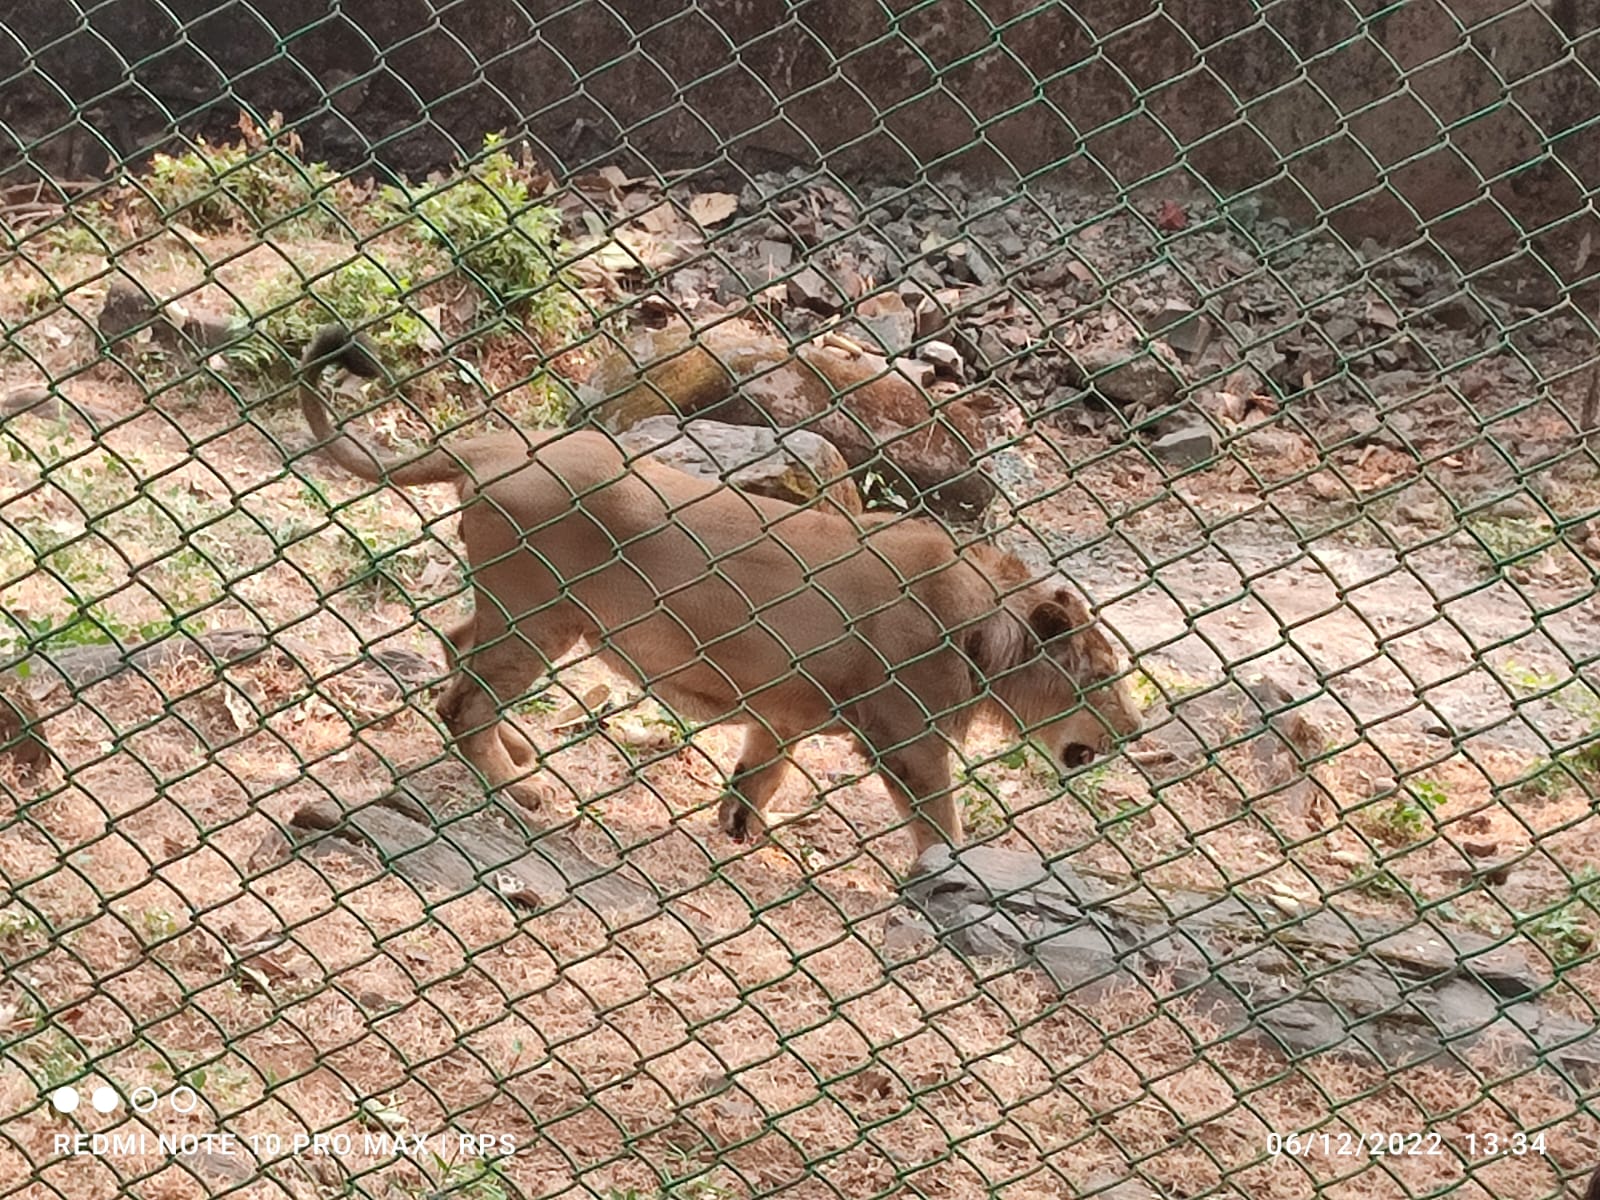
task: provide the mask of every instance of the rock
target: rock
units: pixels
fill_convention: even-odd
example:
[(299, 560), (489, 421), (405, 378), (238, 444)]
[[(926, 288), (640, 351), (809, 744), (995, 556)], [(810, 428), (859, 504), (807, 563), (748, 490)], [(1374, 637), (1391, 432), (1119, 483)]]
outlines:
[(1218, 449), (1215, 434), (1207, 424), (1196, 421), (1162, 437), (1151, 443), (1150, 450), (1161, 461), (1169, 466), (1180, 468), (1195, 466), (1214, 458)]
[(1548, 521), (1547, 515), (1537, 502), (1525, 493), (1518, 492), (1495, 501), (1486, 511), (1487, 516), (1500, 520)]
[(44, 738), (44, 728), (32, 699), (20, 687), (0, 692), (0, 753), (13, 759), (27, 776), (48, 768), (52, 758), (50, 749)]
[(1360, 326), (1355, 320), (1342, 316), (1335, 316), (1326, 321), (1323, 326), (1323, 333), (1329, 341), (1336, 345), (1340, 345), (1352, 341), (1359, 332)]
[(232, 319), (209, 312), (194, 311), (175, 301), (159, 302), (131, 279), (123, 277), (114, 280), (108, 288), (106, 299), (97, 320), (97, 328), (108, 344), (114, 346), (141, 327), (148, 327), (153, 342), (171, 351), (192, 358), (204, 358), (233, 339), (240, 327)]
[(972, 283), (986, 288), (999, 278), (999, 273), (983, 252), (971, 243), (958, 242), (945, 249), (946, 274), (957, 281)]
[(824, 314), (836, 313), (844, 302), (844, 298), (835, 286), (813, 267), (805, 267), (786, 281), (787, 296), (791, 304)]
[(1214, 331), (1214, 325), (1209, 317), (1197, 313), (1163, 330), (1163, 338), (1175, 351), (1190, 361), (1198, 359), (1210, 344)]
[(188, 1171), (228, 1186), (227, 1190), (233, 1190), (233, 1185), (240, 1185), (255, 1177), (258, 1167), (254, 1156), (246, 1146), (244, 1139), (240, 1139), (232, 1149), (227, 1152), (196, 1148), (185, 1150), (177, 1155), (175, 1161)]
[[(1015, 357), (1014, 352), (1010, 349), (994, 327), (986, 326), (979, 331), (975, 354), (970, 356), (991, 371)], [(967, 338), (957, 338), (965, 345), (971, 345)]]
[(931, 924), (910, 910), (898, 907), (885, 918), (882, 946), (884, 953), (897, 957), (909, 953), (935, 938), (936, 932)]
[(151, 321), (158, 310), (158, 305), (141, 287), (125, 276), (111, 280), (103, 306), (97, 320), (97, 328), (106, 341), (113, 345), (138, 327)]
[(885, 481), (951, 515), (971, 514), (992, 500), (995, 487), (974, 461), (988, 445), (985, 418), (989, 403), (976, 396), (940, 402), (936, 410), (926, 393), (873, 354), (851, 354), (815, 343), (795, 349), (767, 332), (740, 321), (725, 320), (694, 331), (683, 325), (639, 332), (626, 350), (601, 356), (581, 392), (584, 403), (575, 418), (594, 421), (611, 432), (621, 432), (652, 416), (697, 417), (768, 429), (806, 428), (832, 443), (852, 469), (870, 468), (890, 477)]
[(899, 295), (889, 293), (874, 295), (863, 300), (857, 307), (855, 317), (873, 336), (884, 352), (891, 355), (905, 353), (916, 337), (916, 316)]
[(1427, 312), (1439, 323), (1449, 328), (1468, 333), (1475, 333), (1489, 321), (1489, 315), (1474, 297), (1458, 291), (1434, 302)]
[(1396, 507), (1395, 515), (1398, 520), (1425, 528), (1430, 528), (1440, 524), (1443, 516), (1443, 508), (1429, 499), (1409, 499), (1402, 502)]
[[(1134, 753), (1141, 766), (1158, 782), (1184, 777), (1206, 765), (1223, 749), (1237, 744), (1248, 751), (1261, 773), (1283, 781), (1299, 772), (1299, 764), (1318, 754), (1321, 740), (1314, 727), (1301, 715), (1294, 695), (1277, 682), (1266, 677), (1239, 682), (1231, 681), (1174, 699), (1168, 720), (1158, 712), (1146, 713), (1148, 731)], [(1272, 763), (1273, 754), (1282, 754), (1282, 762)]]
[(1586, 1088), (1600, 1077), (1600, 1038), (1589, 1024), (1545, 1000), (1550, 974), (1547, 956), (1530, 942), (1486, 937), (1442, 922), (1435, 913), (1396, 925), (1296, 902), (1289, 918), (1265, 899), (1164, 889), (1026, 854), (975, 846), (958, 853), (940, 845), (923, 854), (903, 888), (907, 900), (954, 950), (991, 959), (998, 951), (1045, 968), (1064, 991), (1115, 986), (1148, 995), (1158, 1006), (1168, 994), (1192, 997), (1221, 1028), (1221, 1037), (1255, 1033), (1293, 1056), (1326, 1050), (1394, 1069), (1453, 1056), (1466, 1066), (1477, 1048), (1491, 1045), (1520, 1065), (1539, 1061), (1577, 1076)]
[(1139, 404), (1158, 406), (1170, 404), (1177, 395), (1180, 377), (1176, 363), (1162, 353), (1162, 343), (1151, 341), (1147, 349), (1132, 345), (1105, 341), (1090, 344), (1074, 351), (1069, 360), (1076, 368), (1074, 381), (1094, 391), (1108, 401), (1118, 405)]
[(1027, 253), (1027, 244), (1024, 239), (1013, 233), (1007, 233), (994, 240), (993, 244), (996, 254), (1002, 259), (1009, 263), (1020, 263)]
[(919, 356), (933, 366), (937, 375), (963, 382), (966, 374), (963, 358), (956, 348), (948, 343), (935, 340), (924, 343), (919, 350)]
[(1079, 1195), (1092, 1196), (1097, 1200), (1159, 1200), (1158, 1196), (1149, 1186), (1138, 1179), (1119, 1174), (1102, 1171), (1091, 1176), (1086, 1186), (1080, 1191)]
[[(287, 851), (316, 860), (330, 856), (365, 861), (375, 870), (390, 870), (417, 885), (446, 888), (451, 895), (463, 895), (485, 887), (516, 903), (540, 909), (574, 901), (581, 910), (598, 915), (638, 917), (659, 907), (661, 893), (639, 871), (623, 863), (595, 861), (564, 827), (531, 835), (520, 814), (483, 801), (482, 784), (463, 763), (442, 763), (410, 776), (399, 790), (356, 809), (344, 809), (336, 800), (314, 800), (296, 809), (283, 832), (273, 829), (256, 856), (262, 864), (274, 861)], [(426, 816), (451, 812), (446, 837)], [(295, 845), (277, 844), (285, 831)]]
[(864, 509), (856, 486), (848, 477), (849, 465), (826, 439), (802, 429), (780, 434), (772, 430), (708, 420), (691, 420), (682, 424), (669, 415), (648, 418), (616, 436), (618, 442), (629, 456), (642, 454), (699, 478), (722, 482), (746, 492), (803, 505), (823, 495), (841, 512), (858, 516)]
[(762, 273), (760, 282), (764, 283), (771, 282), (788, 271), (793, 261), (793, 248), (789, 243), (771, 240), (761, 240), (757, 246), (758, 265)]
[(896, 371), (916, 386), (926, 389), (934, 384), (936, 372), (933, 365), (922, 360), (902, 357), (894, 359), (893, 364)]

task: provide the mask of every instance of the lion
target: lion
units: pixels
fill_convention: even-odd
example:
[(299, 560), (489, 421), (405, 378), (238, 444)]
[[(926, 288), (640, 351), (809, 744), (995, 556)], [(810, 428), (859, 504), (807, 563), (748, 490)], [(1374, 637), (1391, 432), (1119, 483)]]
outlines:
[(958, 545), (942, 526), (927, 520), (868, 522), (735, 491), (645, 459), (628, 461), (610, 437), (592, 430), (499, 433), (438, 445), (407, 461), (372, 447), (338, 427), (317, 381), (330, 364), (369, 379), (383, 374), (369, 343), (332, 324), (319, 331), (303, 354), (299, 375), (303, 411), (322, 453), (362, 480), (399, 486), (451, 483), (458, 494), (474, 612), (449, 633), (458, 668), (437, 706), (455, 747), (495, 791), (537, 811), (553, 794), (530, 741), (502, 713), (580, 643), (681, 717), (742, 727), (743, 747), (718, 813), (719, 828), (740, 842), (765, 831), (767, 806), (784, 779), (792, 746), (810, 735), (847, 734), (867, 753), (912, 832), (918, 855), (940, 841), (961, 844), (961, 820), (952, 787), (951, 753), (983, 710), (994, 709), (1048, 753), (1062, 772), (1081, 767), (1139, 731), (1141, 721), (1121, 657), (1076, 590), (1057, 580), (1039, 579), (1016, 557), (982, 544)]

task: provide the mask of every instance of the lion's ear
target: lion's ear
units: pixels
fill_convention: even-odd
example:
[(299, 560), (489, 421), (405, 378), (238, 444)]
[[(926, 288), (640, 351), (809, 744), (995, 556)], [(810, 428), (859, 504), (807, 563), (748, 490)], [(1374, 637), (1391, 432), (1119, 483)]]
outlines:
[(1048, 600), (1040, 600), (1027, 615), (1027, 623), (1041, 642), (1049, 643), (1079, 629), (1085, 629), (1093, 623), (1088, 606), (1065, 587), (1058, 587)]
[(1029, 612), (1028, 619), (1029, 626), (1040, 641), (1047, 644), (1069, 632), (1073, 627), (1068, 613), (1064, 607), (1052, 601), (1048, 601), (1037, 605)]
[(1083, 682), (1105, 672), (1098, 669), (1094, 647), (1098, 639), (1090, 633), (1094, 626), (1094, 618), (1085, 601), (1070, 588), (1052, 589), (1048, 597), (1035, 604), (1027, 616), (1028, 625), (1046, 652), (1063, 666), (1073, 678)]
[(1077, 591), (1065, 586), (1054, 589), (1052, 600), (1067, 612), (1075, 628), (1087, 626), (1093, 622), (1093, 616), (1085, 599)]

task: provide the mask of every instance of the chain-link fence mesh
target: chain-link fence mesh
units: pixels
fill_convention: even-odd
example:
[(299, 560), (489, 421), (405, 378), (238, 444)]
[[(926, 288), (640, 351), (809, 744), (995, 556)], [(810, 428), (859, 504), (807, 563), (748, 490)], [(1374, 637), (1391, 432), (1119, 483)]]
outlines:
[(1596, 361), (1597, 15), (1564, 0), (808, 4), (47, 0), (0, 14), (4, 466), (0, 466), (0, 1196), (725, 1197), (1550, 1197), (1577, 1194), (1599, 1154), (1596, 930), (1600, 367)]

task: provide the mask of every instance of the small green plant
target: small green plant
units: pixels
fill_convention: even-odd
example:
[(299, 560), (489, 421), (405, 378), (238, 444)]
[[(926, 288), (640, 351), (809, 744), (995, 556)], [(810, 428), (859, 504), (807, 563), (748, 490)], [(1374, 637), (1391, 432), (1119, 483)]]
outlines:
[(20, 1045), (21, 1056), (31, 1064), (33, 1077), (41, 1091), (47, 1091), (78, 1078), (87, 1064), (83, 1051), (71, 1037), (59, 1030), (44, 1028)]
[(631, 1188), (625, 1190), (613, 1188), (606, 1190), (601, 1200), (734, 1200), (738, 1193), (729, 1188), (710, 1180), (697, 1179), (670, 1186), (664, 1190), (655, 1190), (647, 1193)]
[(123, 909), (121, 916), (142, 945), (149, 946), (172, 938), (180, 932), (180, 924), (172, 912), (159, 908), (147, 908), (134, 913)]
[(277, 276), (256, 300), (254, 308), (263, 315), (255, 323), (256, 336), (240, 340), (226, 352), (230, 361), (251, 372), (269, 375), (288, 366), (321, 326), (336, 320), (361, 330), (377, 343), (385, 362), (417, 363), (438, 343), (436, 330), (406, 304), (413, 287), (408, 275), (371, 252), (362, 252), (307, 282), (295, 274)]
[(1497, 564), (1518, 561), (1550, 545), (1552, 537), (1549, 527), (1531, 519), (1483, 516), (1467, 519), (1465, 527)]
[(1547, 785), (1564, 787), (1563, 776), (1567, 782), (1576, 782), (1572, 772), (1584, 775), (1600, 770), (1600, 692), (1587, 681), (1576, 677), (1564, 680), (1553, 673), (1536, 671), (1512, 659), (1507, 659), (1500, 666), (1499, 673), (1502, 679), (1523, 696), (1540, 695), (1583, 722), (1589, 731), (1582, 745), (1563, 754), (1535, 777), (1551, 776)]
[(247, 116), (240, 116), (240, 141), (214, 145), (200, 137), (189, 150), (176, 154), (156, 153), (138, 186), (155, 205), (164, 221), (177, 221), (199, 232), (242, 228), (261, 231), (294, 219), (322, 229), (337, 222), (338, 207), (332, 200), (337, 174), (324, 164), (303, 162), (299, 138), (282, 132), (276, 120), (264, 130)]
[(1551, 910), (1535, 914), (1518, 914), (1519, 923), (1523, 933), (1541, 944), (1558, 965), (1567, 965), (1585, 957), (1594, 946), (1594, 935), (1587, 922), (1587, 913), (1593, 911), (1592, 907), (1575, 900)]
[(36, 239), (42, 248), (53, 253), (75, 256), (104, 256), (111, 253), (114, 245), (112, 231), (91, 211), (70, 211), (61, 218), (41, 228), (29, 240)]
[(1415, 906), (1417, 897), (1413, 889), (1391, 870), (1385, 867), (1369, 866), (1361, 871), (1350, 883), (1353, 888), (1377, 899), (1406, 901)]
[(548, 715), (554, 713), (563, 707), (560, 697), (556, 695), (553, 687), (548, 686), (520, 699), (513, 705), (511, 711), (516, 714), (525, 715)]
[(559, 285), (555, 264), (561, 217), (553, 207), (536, 203), (533, 175), (505, 150), (502, 137), (486, 136), (482, 154), (458, 175), (418, 188), (390, 187), (382, 196), (396, 212), (412, 219), (405, 228), (424, 242), (441, 248), (488, 296), (499, 309), (533, 318), (543, 329), (557, 329), (571, 319), (570, 293)]
[(1209, 685), (1203, 680), (1189, 676), (1172, 668), (1151, 663), (1133, 672), (1130, 677), (1130, 687), (1141, 708), (1148, 711), (1162, 704), (1203, 690)]
[(89, 604), (80, 601), (66, 619), (59, 622), (51, 617), (19, 617), (6, 614), (0, 617), (0, 659), (14, 660), (77, 646), (114, 644), (128, 646), (158, 639), (174, 631), (178, 627), (170, 620), (162, 620), (130, 626), (100, 604)]
[(13, 296), (26, 316), (33, 317), (42, 315), (59, 307), (62, 300), (62, 294), (58, 285), (48, 277), (41, 275), (30, 278), (21, 286), (14, 291)]
[(42, 920), (32, 912), (18, 906), (14, 905), (0, 910), (0, 943), (13, 941), (30, 942), (41, 940), (49, 933)]
[(429, 1173), (433, 1178), (431, 1187), (412, 1191), (415, 1196), (448, 1196), (455, 1200), (505, 1200), (521, 1192), (513, 1192), (505, 1177), (501, 1164), (478, 1158), (452, 1162), (430, 1152), (432, 1167)]
[[(1560, 797), (1576, 782), (1567, 767), (1559, 760), (1546, 759), (1535, 762), (1526, 774), (1511, 783), (1506, 790), (1514, 798), (1524, 801), (1548, 800)], [(1578, 753), (1585, 755), (1593, 753), (1589, 748)]]
[(1397, 794), (1385, 808), (1381, 809), (1376, 819), (1379, 830), (1388, 840), (1400, 843), (1412, 842), (1423, 836), (1433, 824), (1433, 813), (1448, 802), (1448, 794), (1442, 786), (1429, 780), (1409, 780), (1402, 784)]
[(973, 786), (960, 789), (957, 796), (964, 826), (971, 837), (978, 838), (985, 837), (999, 832), (1006, 827), (1007, 816), (998, 797), (987, 782), (980, 778), (973, 778)]
[(1080, 773), (1073, 777), (1068, 789), (1083, 802), (1098, 816), (1112, 815), (1115, 811), (1108, 807), (1105, 797), (1105, 787), (1110, 775), (1110, 765), (1102, 763)]
[(860, 489), (863, 505), (867, 510), (884, 509), (905, 512), (910, 510), (912, 504), (897, 488), (895, 484), (888, 476), (877, 470), (868, 470), (861, 481)]
[(1554, 673), (1538, 671), (1508, 657), (1501, 665), (1498, 674), (1520, 694), (1526, 696), (1544, 693), (1549, 700), (1568, 712), (1600, 728), (1600, 694), (1584, 680), (1576, 678), (1564, 680)]

